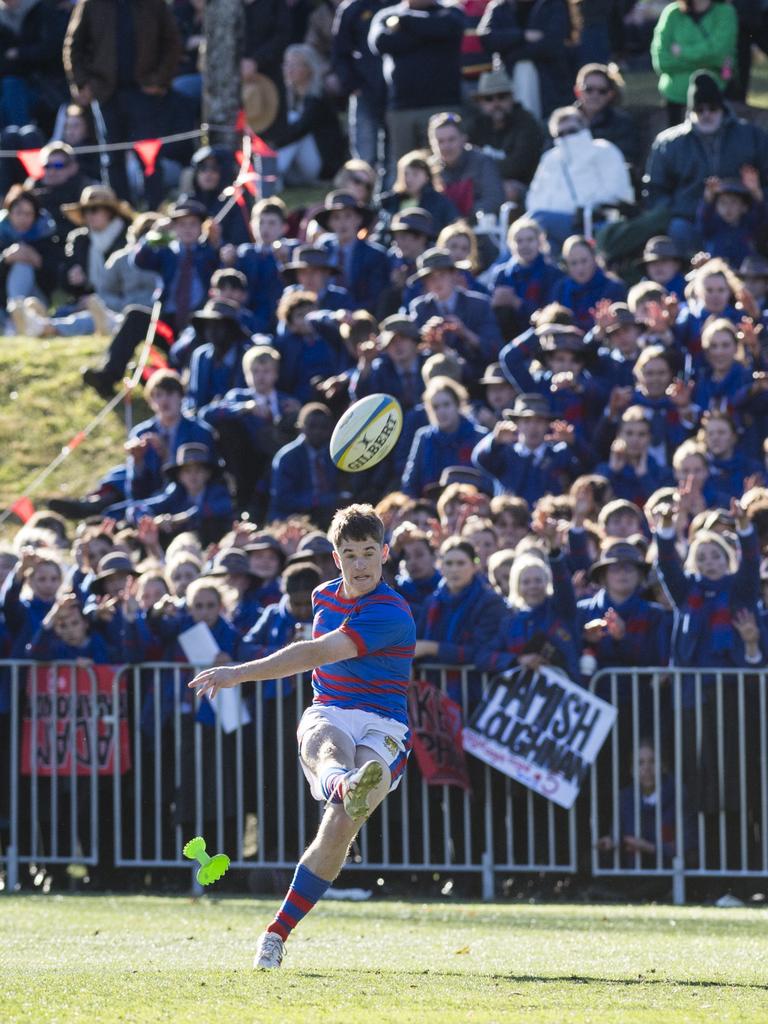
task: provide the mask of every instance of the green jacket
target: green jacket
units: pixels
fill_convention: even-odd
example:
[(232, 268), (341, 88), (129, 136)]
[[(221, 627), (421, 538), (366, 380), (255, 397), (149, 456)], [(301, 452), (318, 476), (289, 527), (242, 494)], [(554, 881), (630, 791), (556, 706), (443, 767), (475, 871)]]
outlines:
[[(654, 69), (659, 76), (659, 92), (669, 102), (686, 104), (689, 76), (698, 69), (708, 70), (718, 81), (721, 87), (725, 88), (724, 68), (729, 67), (731, 76), (735, 73), (737, 32), (738, 24), (735, 9), (728, 3), (715, 3), (698, 22), (681, 11), (675, 1), (664, 9), (656, 26), (651, 46), (651, 56)], [(676, 43), (680, 53), (673, 53), (672, 48)]]

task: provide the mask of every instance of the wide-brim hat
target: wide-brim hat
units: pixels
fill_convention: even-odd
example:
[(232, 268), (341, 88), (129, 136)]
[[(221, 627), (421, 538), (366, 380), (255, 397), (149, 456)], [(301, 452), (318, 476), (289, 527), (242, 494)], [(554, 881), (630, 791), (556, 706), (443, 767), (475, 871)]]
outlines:
[(253, 536), (249, 543), (245, 546), (244, 551), (248, 554), (267, 550), (271, 550), (278, 556), (281, 570), (284, 566), (286, 561), (286, 553), (278, 539), (270, 534), (266, 533), (261, 533)]
[(474, 98), (482, 98), (483, 96), (496, 95), (504, 93), (513, 94), (513, 88), (509, 77), (505, 70), (500, 67), (490, 71), (484, 72), (479, 76), (477, 88), (474, 94)]
[(441, 491), (452, 484), (457, 484), (473, 486), (488, 497), (494, 497), (494, 484), (492, 478), (486, 473), (474, 467), (462, 465), (445, 467), (442, 471), (438, 483), (438, 487)]
[(535, 328), (541, 350), (546, 353), (564, 350), (579, 353), (584, 352), (584, 333), (578, 328), (574, 326), (554, 323)]
[(500, 362), (493, 362), (487, 366), (483, 375), (478, 382), (481, 385), (505, 384), (512, 386), (510, 382), (504, 374)]
[(299, 245), (292, 251), (290, 261), (282, 266), (281, 271), (284, 277), (291, 280), (295, 278), (295, 272), (304, 269), (320, 269), (336, 275), (341, 273), (340, 268), (336, 265), (330, 252), (324, 248), (308, 245)]
[(209, 217), (209, 212), (203, 203), (196, 199), (185, 196), (180, 196), (176, 202), (168, 210), (165, 215), (171, 221), (188, 216), (193, 216), (198, 217), (202, 223)]
[(82, 191), (78, 202), (62, 204), (60, 210), (74, 225), (81, 226), (85, 223), (85, 212), (90, 209), (106, 208), (130, 224), (137, 215), (130, 204), (119, 198), (110, 187), (99, 185), (88, 185)]
[(221, 322), (229, 325), (233, 333), (245, 338), (250, 338), (250, 332), (241, 322), (238, 315), (239, 310), (238, 306), (229, 300), (220, 299), (218, 300), (209, 300), (203, 307), (192, 314), (190, 321), (193, 326), (203, 325), (207, 322)]
[(194, 465), (203, 465), (214, 471), (218, 469), (218, 465), (213, 455), (207, 445), (195, 442), (179, 445), (173, 461), (167, 462), (163, 467), (163, 473), (175, 480), (179, 470), (185, 466)]
[(241, 99), (245, 121), (252, 132), (259, 133), (267, 130), (274, 122), (278, 112), (280, 103), (279, 92), (274, 82), (267, 76), (257, 72), (253, 79), (242, 83), (241, 92)]
[(616, 331), (628, 326), (634, 326), (640, 328), (644, 326), (643, 322), (637, 319), (627, 304), (623, 303), (614, 303), (611, 307), (610, 311), (614, 319), (605, 329), (605, 333), (609, 335)]
[(643, 575), (647, 575), (649, 567), (642, 552), (633, 544), (624, 541), (620, 541), (607, 546), (598, 559), (590, 567), (588, 574), (591, 580), (604, 569), (617, 564), (627, 563), (636, 567)]
[(248, 575), (255, 578), (260, 578), (251, 570), (248, 557), (245, 550), (235, 547), (222, 549), (215, 554), (211, 566), (206, 572), (206, 576), (225, 576), (231, 574), (239, 574)]
[(504, 417), (508, 419), (520, 419), (537, 417), (552, 420), (556, 418), (550, 409), (549, 405), (544, 397), (536, 393), (526, 393), (517, 396), (512, 408), (504, 410)]
[(375, 209), (361, 202), (351, 193), (344, 190), (334, 190), (326, 195), (323, 208), (315, 214), (314, 219), (324, 230), (330, 230), (329, 219), (331, 214), (346, 209), (353, 209), (360, 213), (362, 220), (362, 226), (367, 227), (371, 225), (376, 215)]
[(315, 555), (330, 554), (334, 549), (333, 544), (326, 534), (320, 531), (311, 531), (302, 538), (297, 547), (297, 552), (309, 552)]
[(764, 257), (757, 254), (752, 254), (745, 257), (739, 267), (738, 271), (739, 277), (764, 277), (768, 278), (768, 260)]
[(92, 582), (90, 588), (92, 592), (99, 594), (103, 592), (104, 582), (108, 579), (121, 573), (134, 576), (138, 575), (136, 568), (128, 555), (119, 551), (114, 551), (103, 556), (98, 563), (97, 573)]
[(392, 314), (384, 319), (379, 326), (379, 341), (382, 349), (386, 348), (397, 336), (406, 337), (418, 343), (421, 337), (419, 324), (414, 317), (404, 314)]
[(646, 242), (641, 259), (641, 263), (647, 263), (659, 260), (672, 259), (682, 262), (684, 258), (677, 244), (671, 237), (662, 235), (652, 237)]
[(389, 229), (391, 234), (396, 234), (400, 232), (409, 232), (422, 235), (428, 238), (434, 238), (436, 233), (433, 216), (427, 210), (417, 207), (412, 207), (395, 214), (390, 223)]
[(410, 286), (425, 278), (435, 271), (454, 271), (470, 269), (471, 264), (466, 261), (455, 262), (448, 249), (431, 248), (417, 258), (417, 271), (408, 278), (407, 282)]

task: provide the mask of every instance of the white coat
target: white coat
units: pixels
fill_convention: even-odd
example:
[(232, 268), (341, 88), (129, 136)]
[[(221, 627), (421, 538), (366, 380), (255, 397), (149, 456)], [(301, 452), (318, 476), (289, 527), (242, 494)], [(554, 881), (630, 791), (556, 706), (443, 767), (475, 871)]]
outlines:
[(587, 128), (577, 133), (556, 139), (553, 147), (542, 155), (526, 197), (527, 211), (545, 211), (572, 214), (579, 208), (587, 208), (620, 202), (634, 203), (635, 196), (623, 154), (616, 146), (607, 140), (593, 139)]

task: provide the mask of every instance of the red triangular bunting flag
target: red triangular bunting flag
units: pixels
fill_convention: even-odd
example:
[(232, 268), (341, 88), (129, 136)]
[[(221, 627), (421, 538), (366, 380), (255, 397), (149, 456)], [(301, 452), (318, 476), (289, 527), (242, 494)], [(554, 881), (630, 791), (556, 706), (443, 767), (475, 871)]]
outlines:
[(41, 149), (31, 149), (29, 150), (20, 150), (16, 152), (16, 156), (23, 166), (28, 176), (37, 180), (43, 177), (44, 171), (40, 157)]
[(251, 134), (253, 153), (262, 157), (275, 157), (277, 154), (264, 140), (257, 135)]
[(35, 514), (35, 508), (30, 498), (23, 496), (15, 501), (11, 506), (11, 510), (24, 524)]
[(162, 145), (162, 139), (148, 139), (135, 142), (132, 146), (141, 159), (144, 165), (146, 175), (150, 176), (155, 173), (157, 156)]
[(165, 339), (167, 341), (172, 342), (175, 337), (173, 330), (167, 323), (161, 320), (158, 320), (155, 325), (155, 334), (161, 338)]

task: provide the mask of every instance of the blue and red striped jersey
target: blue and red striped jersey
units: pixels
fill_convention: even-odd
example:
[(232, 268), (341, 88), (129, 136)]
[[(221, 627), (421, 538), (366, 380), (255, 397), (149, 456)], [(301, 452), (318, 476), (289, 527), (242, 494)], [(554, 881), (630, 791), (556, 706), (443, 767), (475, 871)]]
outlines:
[(312, 676), (314, 703), (354, 710), (363, 710), (407, 724), (407, 695), (415, 643), (415, 625), (408, 603), (383, 581), (372, 591), (358, 598), (348, 599), (342, 596), (342, 578), (321, 584), (313, 593), (313, 638), (319, 638), (339, 628), (354, 641), (359, 656), (316, 668)]

